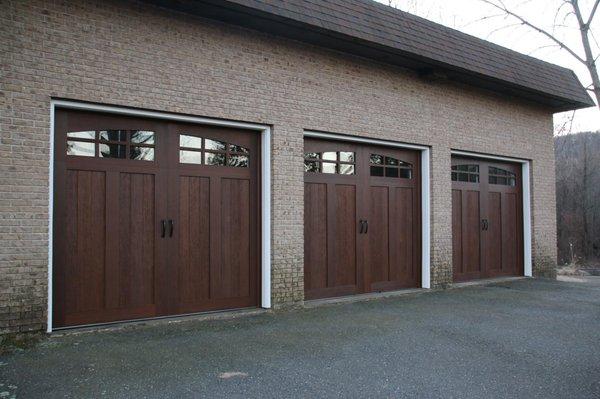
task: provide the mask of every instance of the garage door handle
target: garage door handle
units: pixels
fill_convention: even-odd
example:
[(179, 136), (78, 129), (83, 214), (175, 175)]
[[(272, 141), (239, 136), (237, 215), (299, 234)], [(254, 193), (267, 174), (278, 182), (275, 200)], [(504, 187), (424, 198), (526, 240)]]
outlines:
[(486, 219), (482, 219), (482, 231), (487, 231), (489, 227), (488, 220)]
[(369, 228), (368, 221), (366, 220), (364, 221), (365, 225), (365, 229), (364, 233), (367, 234), (368, 232), (368, 226)]
[(169, 220), (169, 237), (172, 237), (173, 235), (174, 226), (174, 222), (171, 220)]
[(359, 223), (360, 227), (359, 232), (359, 234), (362, 234), (363, 233), (364, 225), (363, 226), (364, 221), (362, 220), (360, 220)]
[(166, 229), (166, 224), (165, 220), (162, 220), (161, 223), (161, 238), (163, 238), (165, 237)]

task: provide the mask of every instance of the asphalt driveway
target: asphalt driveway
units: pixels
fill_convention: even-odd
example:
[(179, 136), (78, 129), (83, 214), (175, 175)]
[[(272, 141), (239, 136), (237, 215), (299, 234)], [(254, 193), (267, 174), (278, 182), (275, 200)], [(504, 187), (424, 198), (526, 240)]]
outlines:
[(600, 398), (600, 277), (574, 281), (524, 280), (364, 302), (266, 314), (232, 320), (196, 321), (132, 328), (116, 331), (79, 334), (50, 338), (31, 348), (0, 357), (0, 397), (39, 398), (71, 397), (78, 398), (121, 397), (125, 398), (270, 397), (391, 397), (470, 398), (512, 397), (527, 398)]

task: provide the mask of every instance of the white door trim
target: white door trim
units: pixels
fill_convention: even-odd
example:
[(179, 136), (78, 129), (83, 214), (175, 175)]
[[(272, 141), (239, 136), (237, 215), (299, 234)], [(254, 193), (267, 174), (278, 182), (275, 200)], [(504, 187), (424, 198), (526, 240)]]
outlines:
[(398, 142), (383, 140), (372, 139), (361, 137), (343, 135), (305, 130), (304, 137), (318, 138), (325, 139), (362, 143), (417, 150), (421, 152), (421, 198), (422, 246), (422, 288), (430, 289), (430, 238), (431, 237), (430, 216), (430, 148), (426, 146), (402, 143)]
[(64, 100), (52, 100), (50, 104), (49, 191), (48, 242), (48, 289), (47, 332), (52, 332), (52, 313), (53, 283), (52, 279), (53, 265), (53, 231), (54, 167), (54, 116), (57, 108), (65, 109), (90, 111), (133, 116), (217, 126), (230, 127), (261, 132), (261, 221), (262, 225), (261, 238), (261, 308), (271, 308), (271, 131), (270, 126), (265, 125), (184, 115), (165, 112), (142, 110), (132, 108), (94, 104)]
[(522, 200), (523, 212), (523, 230), (524, 238), (523, 242), (524, 246), (524, 276), (529, 277), (533, 277), (532, 252), (532, 232), (531, 209), (531, 184), (530, 173), (531, 161), (524, 159), (476, 153), (458, 150), (452, 150), (451, 155), (464, 156), (474, 158), (486, 159), (511, 162), (521, 164), (522, 168), (523, 202)]

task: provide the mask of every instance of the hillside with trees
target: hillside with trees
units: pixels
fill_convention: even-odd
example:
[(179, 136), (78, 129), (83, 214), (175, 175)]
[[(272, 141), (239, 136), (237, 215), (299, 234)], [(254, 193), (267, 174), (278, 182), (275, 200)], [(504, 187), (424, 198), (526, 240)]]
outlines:
[(559, 264), (579, 263), (581, 265), (599, 263), (600, 259), (600, 131), (565, 135), (555, 137), (556, 174), (557, 216), (558, 240), (558, 258)]

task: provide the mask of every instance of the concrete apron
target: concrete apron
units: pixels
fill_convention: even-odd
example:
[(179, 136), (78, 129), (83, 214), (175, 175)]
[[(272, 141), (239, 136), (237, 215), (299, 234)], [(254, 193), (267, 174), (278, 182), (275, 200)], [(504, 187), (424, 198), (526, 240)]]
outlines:
[[(132, 320), (64, 328), (55, 330), (49, 335), (52, 337), (99, 332), (108, 332), (120, 330), (155, 326), (181, 323), (193, 321), (203, 321), (226, 320), (251, 317), (271, 313), (277, 313), (278, 310), (257, 308), (249, 308), (245, 309), (225, 310), (192, 314), (169, 316), (154, 318)], [(392, 291), (369, 293), (338, 297), (304, 301), (301, 305), (286, 309), (290, 311), (300, 308), (312, 308), (378, 300), (386, 298), (391, 298), (407, 296), (413, 296), (450, 289), (459, 289), (468, 287), (489, 285), (531, 278), (520, 276), (518, 277), (504, 277), (476, 280), (467, 282), (455, 283), (443, 288), (426, 289), (420, 288), (404, 289)], [(285, 308), (279, 311), (286, 311)]]

